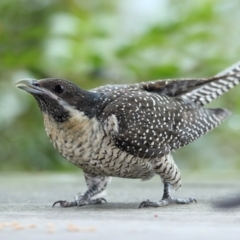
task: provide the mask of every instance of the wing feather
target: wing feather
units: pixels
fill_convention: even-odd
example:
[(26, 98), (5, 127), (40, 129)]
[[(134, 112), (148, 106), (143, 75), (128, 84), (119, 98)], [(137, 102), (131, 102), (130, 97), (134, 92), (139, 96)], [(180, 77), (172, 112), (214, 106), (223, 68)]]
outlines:
[(186, 102), (182, 99), (172, 98), (165, 95), (160, 95), (156, 93), (150, 93), (147, 91), (134, 91), (132, 90), (128, 92), (125, 90), (121, 97), (118, 98), (111, 102), (104, 110), (104, 115), (108, 116), (113, 114), (116, 118), (118, 123), (118, 131), (112, 131), (112, 138), (118, 148), (131, 154), (143, 158), (151, 158), (160, 157), (191, 142), (201, 136), (215, 127), (226, 118), (230, 114), (226, 110), (220, 109), (203, 109), (195, 104)]

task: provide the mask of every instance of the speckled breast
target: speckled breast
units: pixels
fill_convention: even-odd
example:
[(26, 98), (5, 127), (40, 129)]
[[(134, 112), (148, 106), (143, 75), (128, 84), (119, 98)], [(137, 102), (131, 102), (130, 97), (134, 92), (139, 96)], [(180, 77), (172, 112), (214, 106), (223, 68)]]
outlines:
[(113, 176), (127, 178), (134, 178), (149, 179), (155, 174), (150, 160), (131, 155), (117, 148), (106, 131), (104, 131), (100, 123), (94, 118), (89, 120), (82, 116), (77, 118), (73, 116), (68, 122), (62, 123), (57, 123), (51, 119), (48, 115), (44, 115), (44, 123), (47, 134), (50, 140), (62, 156), (74, 164), (82, 168), (84, 172), (94, 175), (100, 175)]

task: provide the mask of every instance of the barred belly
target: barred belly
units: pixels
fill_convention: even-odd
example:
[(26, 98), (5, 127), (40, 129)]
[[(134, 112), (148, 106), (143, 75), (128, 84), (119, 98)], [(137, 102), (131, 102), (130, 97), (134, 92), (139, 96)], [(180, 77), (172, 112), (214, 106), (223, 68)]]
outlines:
[(168, 182), (176, 189), (180, 187), (180, 173), (170, 154), (159, 158), (149, 159), (151, 158), (142, 158), (130, 154), (116, 147), (109, 133), (105, 131), (99, 122), (94, 118), (90, 120), (81, 115), (77, 119), (73, 118), (67, 123), (56, 123), (50, 119), (48, 115), (44, 115), (44, 122), (47, 134), (54, 146), (60, 153), (65, 158), (75, 165), (81, 167), (83, 171), (94, 176), (110, 176), (126, 178), (136, 178), (144, 180), (147, 180), (151, 178), (156, 174), (160, 175), (164, 182)]

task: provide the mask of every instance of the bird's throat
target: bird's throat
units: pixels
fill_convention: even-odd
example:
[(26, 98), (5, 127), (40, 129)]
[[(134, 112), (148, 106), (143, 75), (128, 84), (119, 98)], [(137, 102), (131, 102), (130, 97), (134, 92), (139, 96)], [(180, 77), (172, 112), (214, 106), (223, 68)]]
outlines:
[(101, 139), (102, 135), (102, 129), (98, 121), (94, 118), (90, 119), (82, 112), (76, 111), (78, 110), (73, 110), (68, 120), (64, 122), (58, 122), (54, 120), (50, 114), (43, 113), (44, 123), (46, 132), (50, 140), (54, 146), (60, 153), (63, 157), (67, 159), (71, 162), (77, 165), (81, 165), (81, 162), (88, 161), (91, 157), (91, 153), (99, 151), (96, 149), (100, 144), (93, 143), (92, 141), (97, 141)]

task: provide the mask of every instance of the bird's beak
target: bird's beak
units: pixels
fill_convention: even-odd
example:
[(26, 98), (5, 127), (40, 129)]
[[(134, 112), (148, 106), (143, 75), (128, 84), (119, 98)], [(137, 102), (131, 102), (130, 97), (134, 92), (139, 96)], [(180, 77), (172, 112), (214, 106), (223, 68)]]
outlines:
[(40, 86), (38, 82), (39, 81), (37, 81), (33, 79), (23, 79), (19, 81), (14, 85), (17, 87), (30, 93), (35, 94), (39, 94), (43, 92), (43, 91)]

